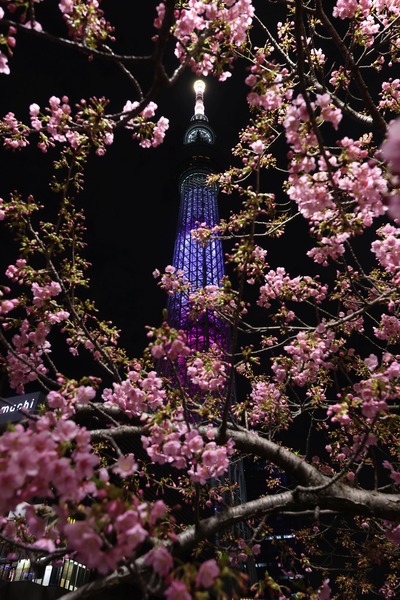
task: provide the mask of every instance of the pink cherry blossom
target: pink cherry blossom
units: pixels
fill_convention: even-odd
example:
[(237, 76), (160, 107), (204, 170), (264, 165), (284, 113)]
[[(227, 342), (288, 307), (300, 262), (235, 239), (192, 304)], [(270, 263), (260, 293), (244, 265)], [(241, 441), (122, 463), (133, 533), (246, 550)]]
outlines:
[(391, 123), (386, 134), (386, 138), (381, 148), (381, 153), (384, 160), (389, 163), (389, 165), (393, 173), (400, 174), (400, 118)]
[(196, 576), (196, 583), (199, 587), (208, 588), (212, 586), (219, 575), (220, 574), (220, 570), (214, 558), (202, 563)]
[(167, 600), (192, 600), (192, 597), (187, 588), (185, 584), (181, 581), (173, 580), (171, 584), (165, 592), (165, 596)]
[(257, 154), (262, 154), (264, 150), (264, 145), (262, 141), (261, 140), (257, 140), (250, 145), (251, 149)]
[(0, 73), (7, 74), (7, 75), (10, 74), (10, 68), (8, 64), (8, 59), (4, 53), (0, 51)]
[(112, 468), (112, 471), (122, 477), (128, 477), (137, 471), (138, 465), (133, 454), (131, 453), (120, 457), (116, 462)]
[(329, 579), (325, 579), (322, 585), (319, 589), (317, 593), (317, 600), (330, 600), (332, 596), (331, 595), (332, 591), (329, 585)]
[(165, 577), (172, 570), (173, 566), (173, 560), (171, 555), (168, 551), (164, 546), (160, 546), (150, 551), (146, 557), (145, 562), (146, 564), (151, 565), (155, 572), (162, 577)]
[(399, 237), (400, 229), (392, 225), (387, 224), (378, 231), (379, 235), (382, 239), (374, 241), (371, 246), (372, 251), (376, 256), (381, 265), (387, 269), (391, 273), (396, 273), (400, 265), (400, 241)]
[(358, 3), (357, 0), (337, 0), (337, 1), (332, 13), (334, 17), (338, 17), (342, 19), (355, 17), (354, 16), (358, 7)]

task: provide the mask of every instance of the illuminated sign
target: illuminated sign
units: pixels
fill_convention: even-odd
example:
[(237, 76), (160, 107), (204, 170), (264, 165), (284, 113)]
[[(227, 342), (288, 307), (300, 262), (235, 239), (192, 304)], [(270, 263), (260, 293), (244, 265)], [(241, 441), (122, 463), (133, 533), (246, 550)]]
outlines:
[(32, 393), (0, 399), (0, 425), (10, 422), (17, 422), (27, 417), (23, 412), (30, 413), (35, 411), (40, 401), (45, 399), (41, 392)]

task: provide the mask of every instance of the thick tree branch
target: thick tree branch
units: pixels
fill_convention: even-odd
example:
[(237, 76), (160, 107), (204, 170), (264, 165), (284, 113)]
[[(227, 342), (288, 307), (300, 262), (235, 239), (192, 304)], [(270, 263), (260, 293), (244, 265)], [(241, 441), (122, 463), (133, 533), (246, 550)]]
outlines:
[[(210, 518), (200, 521), (198, 525), (189, 527), (179, 534), (173, 544), (165, 544), (176, 556), (183, 556), (187, 557), (196, 546), (205, 539), (211, 539), (216, 534), (250, 518), (259, 518), (265, 515), (289, 510), (294, 515), (302, 515), (307, 511), (317, 508), (334, 511), (340, 510), (349, 514), (355, 514), (368, 516), (372, 515), (387, 519), (398, 519), (400, 515), (400, 496), (352, 489), (348, 486), (336, 485), (321, 493), (316, 493), (312, 491), (299, 491), (295, 490), (267, 496), (238, 506), (231, 507), (224, 512)], [(135, 571), (125, 566), (101, 579), (85, 585), (75, 591), (63, 595), (60, 600), (82, 600), (95, 596), (98, 592), (111, 589), (125, 582), (135, 580), (135, 572), (144, 571), (145, 565), (146, 553), (135, 560)]]

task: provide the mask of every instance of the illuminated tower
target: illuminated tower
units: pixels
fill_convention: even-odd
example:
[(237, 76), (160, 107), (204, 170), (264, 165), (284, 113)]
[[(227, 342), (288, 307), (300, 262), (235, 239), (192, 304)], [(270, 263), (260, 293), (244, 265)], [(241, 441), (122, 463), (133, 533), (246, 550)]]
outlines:
[[(180, 206), (172, 266), (183, 272), (183, 276), (190, 284), (192, 291), (209, 286), (220, 286), (224, 273), (224, 265), (222, 243), (218, 238), (213, 238), (205, 244), (201, 244), (192, 237), (192, 231), (202, 224), (211, 228), (219, 223), (218, 203), (218, 184), (208, 182), (208, 177), (214, 173), (215, 135), (205, 114), (203, 97), (205, 86), (203, 81), (197, 80), (194, 85), (196, 95), (195, 110), (184, 136), (185, 157), (179, 180)], [(211, 310), (196, 319), (191, 318), (187, 293), (175, 293), (168, 301), (168, 321), (171, 326), (185, 331), (190, 349), (204, 351), (215, 345), (224, 352), (229, 353), (231, 340), (229, 325)], [(233, 495), (226, 499), (227, 503), (241, 504), (246, 501), (246, 487), (242, 461), (236, 461), (229, 466), (229, 479), (234, 489)], [(235, 526), (237, 536), (246, 538), (248, 534), (244, 525)], [(246, 566), (251, 580), (255, 581), (254, 566), (251, 559)], [(235, 396), (234, 386), (230, 393)]]
[[(213, 239), (205, 245), (200, 244), (192, 238), (191, 232), (201, 223), (211, 228), (219, 222), (217, 199), (219, 186), (207, 182), (208, 176), (214, 173), (213, 160), (215, 135), (204, 112), (203, 96), (205, 85), (203, 81), (197, 80), (194, 86), (196, 97), (194, 114), (185, 132), (184, 141), (186, 158), (183, 163), (179, 182), (180, 208), (173, 260), (173, 266), (182, 271), (186, 280), (190, 282), (192, 290), (210, 285), (219, 286), (224, 273), (224, 264), (221, 240)], [(168, 319), (171, 326), (182, 329), (186, 332), (189, 346), (197, 350), (206, 350), (214, 344), (225, 351), (229, 350), (229, 331), (225, 323), (210, 311), (195, 321), (190, 319), (186, 294), (177, 293), (168, 300)]]

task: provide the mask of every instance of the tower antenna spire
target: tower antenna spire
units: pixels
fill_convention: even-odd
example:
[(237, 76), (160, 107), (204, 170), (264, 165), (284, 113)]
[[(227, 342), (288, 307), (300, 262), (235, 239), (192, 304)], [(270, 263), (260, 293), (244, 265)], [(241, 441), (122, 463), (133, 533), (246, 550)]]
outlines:
[(214, 132), (208, 123), (208, 118), (205, 114), (204, 103), (204, 98), (205, 82), (202, 80), (197, 80), (194, 82), (195, 100), (194, 113), (190, 120), (190, 124), (189, 124), (185, 134), (184, 141), (185, 144), (196, 143), (209, 144), (213, 145), (215, 138)]
[(194, 88), (196, 96), (195, 103), (195, 107), (194, 118), (205, 117), (204, 104), (204, 95), (205, 85), (204, 81), (200, 80), (196, 80), (194, 84)]

